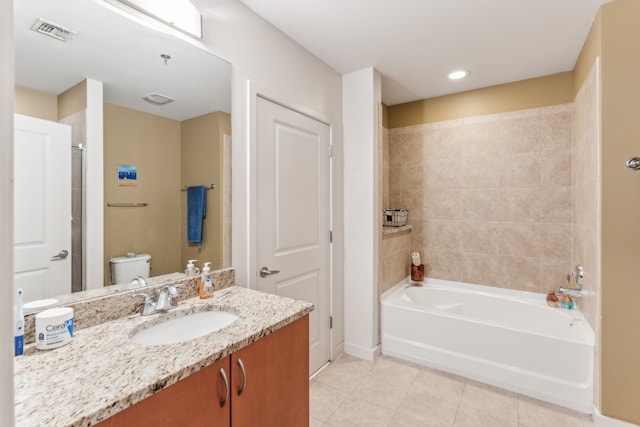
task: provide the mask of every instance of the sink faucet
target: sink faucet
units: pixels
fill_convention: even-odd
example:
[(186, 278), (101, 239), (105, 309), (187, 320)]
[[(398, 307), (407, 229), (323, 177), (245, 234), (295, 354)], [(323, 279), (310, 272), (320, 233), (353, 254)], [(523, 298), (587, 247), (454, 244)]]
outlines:
[(147, 283), (144, 277), (140, 276), (137, 276), (132, 279), (131, 280), (131, 285), (138, 285), (141, 287), (146, 287), (147, 285)]
[(144, 293), (137, 293), (132, 295), (132, 297), (144, 297), (144, 301), (143, 308), (141, 314), (143, 316), (151, 315), (152, 314), (156, 313), (156, 309), (155, 304), (149, 296), (148, 294)]
[(172, 285), (165, 285), (159, 293), (157, 301), (155, 305), (155, 310), (160, 312), (165, 312), (171, 308), (176, 306), (178, 302), (174, 300), (180, 295), (176, 288)]
[(165, 285), (159, 293), (157, 301), (153, 302), (152, 298), (146, 293), (138, 293), (131, 295), (134, 297), (143, 297), (144, 301), (141, 315), (145, 316), (160, 312), (165, 312), (173, 307), (177, 306), (177, 301), (174, 300), (180, 295), (174, 285)]

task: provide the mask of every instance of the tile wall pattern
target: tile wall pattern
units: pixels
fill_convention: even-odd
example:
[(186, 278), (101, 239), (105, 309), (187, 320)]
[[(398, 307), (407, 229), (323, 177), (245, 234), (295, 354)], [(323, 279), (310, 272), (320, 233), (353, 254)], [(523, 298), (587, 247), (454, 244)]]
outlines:
[(584, 268), (583, 298), (579, 305), (585, 317), (595, 332), (596, 340), (594, 363), (594, 402), (600, 408), (600, 345), (599, 299), (600, 287), (600, 196), (599, 191), (600, 169), (599, 90), (599, 62), (597, 60), (574, 100), (573, 135), (573, 180), (574, 184), (573, 221), (573, 265), (582, 264)]
[(402, 228), (383, 227), (380, 250), (380, 264), (379, 284), (378, 291), (379, 295), (392, 287), (410, 274), (410, 266), (411, 226), (401, 227)]
[(600, 233), (599, 201), (600, 162), (599, 155), (599, 106), (597, 78), (597, 66), (593, 67), (574, 101), (573, 137), (573, 174), (574, 190), (573, 213), (573, 264), (583, 264), (585, 275), (584, 289), (585, 293), (581, 307), (592, 328), (596, 330), (597, 308), (596, 297), (599, 291), (599, 278), (600, 270), (598, 237)]
[(572, 264), (573, 177), (572, 168), (572, 129), (573, 103), (555, 106), (399, 128), (389, 129), (389, 202), (392, 207), (409, 209), (409, 222), (413, 226), (410, 250), (420, 251), (430, 277), (499, 287), (541, 292), (564, 285), (566, 275)]

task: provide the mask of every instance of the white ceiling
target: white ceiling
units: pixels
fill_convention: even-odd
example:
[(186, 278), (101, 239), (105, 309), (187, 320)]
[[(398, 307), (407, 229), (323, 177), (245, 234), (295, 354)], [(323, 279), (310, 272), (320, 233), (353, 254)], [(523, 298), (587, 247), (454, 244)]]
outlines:
[[(612, 0), (314, 0), (240, 0), (297, 42), (342, 74), (373, 66), (383, 75), (382, 96), (384, 104), (391, 105), (572, 70), (600, 5)], [(449, 81), (447, 75), (451, 70), (461, 68), (468, 70), (471, 74), (462, 81)]]

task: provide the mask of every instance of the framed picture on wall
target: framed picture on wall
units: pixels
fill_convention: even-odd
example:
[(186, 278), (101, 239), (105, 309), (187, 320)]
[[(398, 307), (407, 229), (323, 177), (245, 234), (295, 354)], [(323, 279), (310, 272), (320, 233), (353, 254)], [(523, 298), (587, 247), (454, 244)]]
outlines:
[(118, 165), (118, 186), (137, 186), (137, 167), (134, 165)]

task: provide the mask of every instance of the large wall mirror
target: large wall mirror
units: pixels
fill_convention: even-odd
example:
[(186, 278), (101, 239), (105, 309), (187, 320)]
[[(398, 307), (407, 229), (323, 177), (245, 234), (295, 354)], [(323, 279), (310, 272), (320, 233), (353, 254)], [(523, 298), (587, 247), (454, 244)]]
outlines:
[[(151, 276), (182, 272), (188, 259), (197, 259), (199, 265), (210, 260), (212, 268), (230, 267), (230, 114), (231, 108), (230, 65), (203, 49), (197, 40), (168, 31), (139, 19), (133, 19), (125, 12), (101, 0), (19, 0), (15, 5), (16, 113), (72, 125), (72, 192), (73, 202), (72, 251), (72, 281), (69, 285), (69, 293), (101, 288), (114, 283), (109, 260), (134, 253), (151, 255)], [(91, 221), (86, 204), (91, 197), (85, 184), (95, 174), (86, 158), (92, 143), (86, 139), (88, 123), (84, 111), (87, 107), (87, 81), (102, 83), (103, 135), (102, 165), (103, 195), (101, 208), (104, 215), (103, 238), (90, 240), (83, 232)], [(202, 243), (198, 245), (187, 241), (187, 186), (206, 186), (206, 215), (202, 227)], [(103, 245), (102, 278), (88, 278), (82, 268), (88, 262), (82, 257), (92, 245)], [(125, 182), (122, 178), (122, 171), (136, 170), (136, 179)], [(37, 295), (25, 295), (25, 300), (54, 297), (45, 291)], [(171, 98), (172, 102), (161, 104), (163, 97)], [(142, 99), (151, 93), (151, 99)]]

